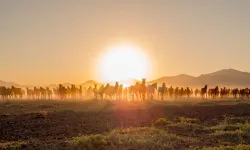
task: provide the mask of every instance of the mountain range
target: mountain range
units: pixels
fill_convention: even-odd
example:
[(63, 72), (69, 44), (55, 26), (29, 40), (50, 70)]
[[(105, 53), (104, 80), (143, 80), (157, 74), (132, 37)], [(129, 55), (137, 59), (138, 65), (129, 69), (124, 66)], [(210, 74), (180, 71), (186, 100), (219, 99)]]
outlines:
[(198, 87), (202, 87), (205, 85), (207, 85), (211, 87), (217, 86), (236, 87), (249, 87), (250, 85), (250, 73), (237, 70), (233, 69), (224, 69), (212, 73), (204, 74), (201, 75), (197, 77), (192, 76), (184, 74), (178, 75), (177, 76), (163, 77), (149, 82), (148, 84), (157, 83), (159, 84), (166, 83), (168, 87), (168, 85), (175, 86), (181, 86)]
[[(194, 87), (204, 87), (202, 86), (207, 85), (210, 87), (218, 86), (235, 87), (240, 87), (238, 88), (245, 87), (250, 87), (250, 73), (237, 70), (233, 69), (223, 69), (212, 73), (204, 74), (197, 76), (197, 77), (184, 74), (182, 74), (175, 76), (168, 76), (162, 77), (152, 81), (147, 82), (147, 84), (159, 83), (158, 84), (166, 83), (167, 86), (178, 86), (187, 87), (185, 86)], [(22, 87), (22, 88), (26, 87), (30, 87), (32, 86), (20, 85), (16, 83), (3, 81), (0, 80), (0, 86), (11, 86)], [(101, 84), (93, 80), (89, 80), (85, 82), (78, 85), (85, 87), (93, 86), (94, 84), (98, 84), (98, 86)], [(125, 81), (123, 82), (125, 83), (134, 83), (138, 80), (133, 79), (129, 79)], [(48, 87), (53, 88), (59, 86), (56, 84), (50, 84), (52, 85), (48, 85)], [(65, 83), (64, 86), (70, 86), (71, 84), (69, 83)]]

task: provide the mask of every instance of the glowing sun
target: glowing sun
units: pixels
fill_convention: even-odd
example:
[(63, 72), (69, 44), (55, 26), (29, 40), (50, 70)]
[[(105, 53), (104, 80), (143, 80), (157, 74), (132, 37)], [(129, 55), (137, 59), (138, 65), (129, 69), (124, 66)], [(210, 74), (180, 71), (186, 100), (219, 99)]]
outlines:
[(139, 79), (147, 77), (148, 71), (148, 60), (145, 54), (142, 50), (132, 45), (119, 45), (108, 49), (107, 53), (102, 56), (102, 58), (100, 66), (101, 71), (101, 75), (104, 81), (121, 81), (131, 79)]

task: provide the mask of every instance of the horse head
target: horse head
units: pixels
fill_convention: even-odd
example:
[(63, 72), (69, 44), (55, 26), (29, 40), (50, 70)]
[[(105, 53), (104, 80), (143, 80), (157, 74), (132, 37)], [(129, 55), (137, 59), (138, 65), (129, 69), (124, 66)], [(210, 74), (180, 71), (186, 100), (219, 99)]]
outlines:
[(109, 87), (111, 85), (108, 83), (107, 82), (106, 87)]
[(145, 84), (146, 82), (146, 78), (142, 78), (142, 84)]

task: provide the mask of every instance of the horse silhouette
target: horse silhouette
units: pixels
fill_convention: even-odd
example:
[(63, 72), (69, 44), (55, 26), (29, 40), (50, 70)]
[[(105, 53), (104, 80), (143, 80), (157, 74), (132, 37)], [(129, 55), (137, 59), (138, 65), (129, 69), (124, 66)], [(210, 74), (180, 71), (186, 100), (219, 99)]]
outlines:
[(206, 84), (204, 88), (201, 88), (201, 89), (200, 93), (202, 98), (206, 97), (207, 99), (207, 88), (208, 88)]
[(148, 99), (151, 99), (152, 101), (155, 91), (156, 89), (157, 91), (157, 83), (155, 83), (151, 85), (148, 85), (146, 91), (147, 89), (147, 95)]
[(168, 89), (166, 89), (166, 85), (164, 82), (161, 87), (158, 88), (158, 96), (161, 96), (161, 100), (165, 99), (164, 98), (165, 91)]
[(145, 101), (146, 91), (147, 90), (146, 85), (146, 79), (144, 78), (142, 78), (142, 82), (135, 85), (136, 90), (139, 94), (139, 98), (143, 101)]

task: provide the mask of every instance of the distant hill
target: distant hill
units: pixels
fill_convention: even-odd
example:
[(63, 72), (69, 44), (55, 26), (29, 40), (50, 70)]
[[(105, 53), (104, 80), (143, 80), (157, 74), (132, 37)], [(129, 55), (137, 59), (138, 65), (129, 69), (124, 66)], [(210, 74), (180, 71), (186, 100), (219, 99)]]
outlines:
[[(241, 88), (250, 87), (250, 73), (237, 70), (233, 69), (223, 69), (212, 73), (204, 74), (203, 74), (197, 77), (192, 76), (184, 74), (179, 75), (175, 76), (168, 76), (162, 77), (152, 81), (147, 82), (147, 84), (150, 84), (157, 83), (161, 85), (162, 83), (166, 83), (167, 86), (179, 86), (186, 87), (186, 86), (199, 88), (204, 86), (206, 84), (210, 87), (218, 86), (237, 87)], [(30, 85), (20, 85), (16, 83), (10, 82), (8, 82), (0, 80), (0, 86), (5, 86), (9, 87), (13, 85), (13, 86), (25, 88), (26, 87), (33, 87)], [(93, 87), (95, 83), (99, 86), (102, 84), (107, 84), (105, 83), (100, 83), (96, 81), (92, 80), (89, 80), (85, 82), (77, 85), (78, 86), (88, 87), (91, 86)], [(126, 85), (133, 84), (134, 84), (139, 81), (135, 79), (127, 79), (129, 80), (124, 80), (119, 83)], [(52, 84), (47, 87), (53, 88), (59, 86), (56, 84)], [(71, 86), (71, 84), (69, 83), (65, 83), (62, 85), (67, 86)]]
[(17, 87), (21, 87), (22, 86), (16, 83), (10, 82), (8, 82), (0, 80), (0, 86), (4, 86), (9, 87), (13, 86)]
[(214, 86), (216, 85), (220, 86), (224, 86), (235, 87), (235, 86), (240, 87), (249, 87), (250, 85), (250, 73), (246, 72), (239, 71), (234, 69), (224, 69), (213, 73), (207, 74), (202, 75), (198, 77), (197, 78), (200, 84), (203, 83), (209, 84)]
[(96, 83), (98, 87), (99, 86), (102, 84), (97, 82), (98, 81), (91, 80), (89, 80), (81, 84), (80, 85), (80, 86), (85, 87), (89, 87), (90, 86), (94, 87), (94, 86)]
[(169, 86), (171, 85), (174, 86), (183, 86), (198, 87), (202, 87), (206, 84), (211, 87), (216, 86), (238, 87), (250, 87), (250, 73), (246, 72), (239, 71), (234, 69), (224, 69), (211, 73), (207, 74), (203, 74), (197, 77), (195, 77), (188, 75), (183, 74), (181, 75), (169, 77), (164, 77), (148, 82), (148, 84), (151, 84), (156, 82), (160, 84), (165, 83)]
[(181, 74), (182, 75), (172, 76), (164, 77), (148, 82), (148, 84), (152, 84), (157, 82), (159, 84), (166, 83), (167, 85), (178, 86), (190, 86), (188, 85), (192, 84), (192, 86), (195, 81), (195, 77), (189, 75)]
[[(89, 80), (85, 82), (80, 84), (75, 84), (76, 86), (80, 86), (87, 87), (92, 86), (93, 88), (94, 84), (97, 84), (98, 86), (101, 84), (93, 80)], [(47, 87), (54, 88), (55, 88), (59, 86), (59, 84), (51, 84)], [(63, 83), (62, 85), (66, 87), (69, 87), (67, 86), (71, 87), (72, 84), (70, 83)]]

